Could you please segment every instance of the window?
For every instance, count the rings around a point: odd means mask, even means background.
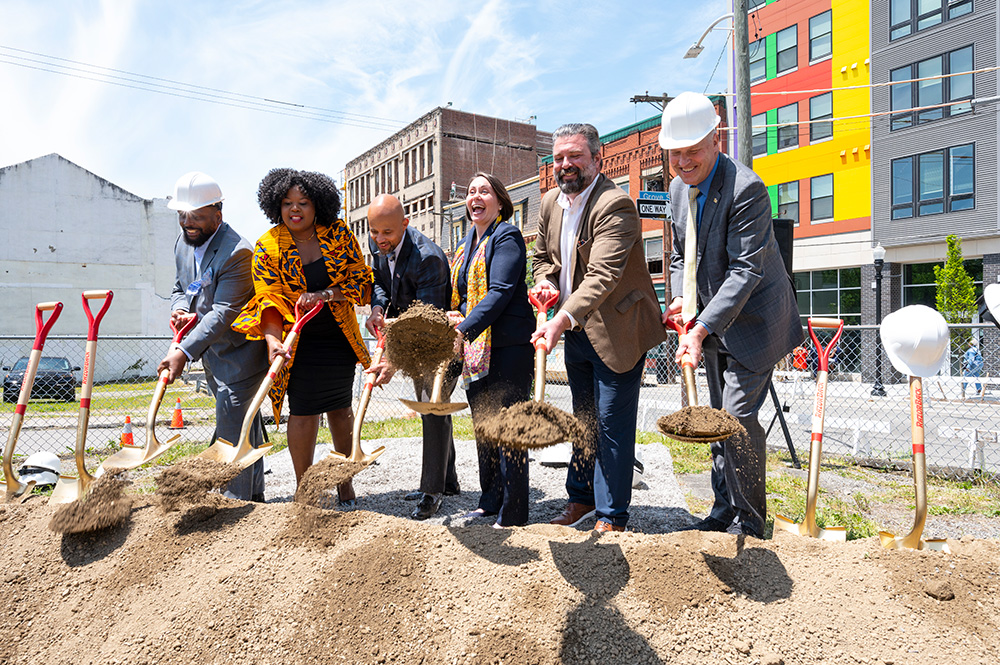
[[[756,115],[751,117],[752,132],[752,155],[757,156],[767,154],[767,122],[766,113]]]
[[[777,122],[779,125],[777,129],[777,149],[779,150],[790,147],[796,147],[798,144],[798,125],[796,124],[798,120],[798,105],[795,103],[777,108]]]
[[[892,110],[904,111],[891,116],[890,130],[902,129],[971,111],[971,102],[914,111],[908,109],[973,99],[973,75],[944,76],[949,74],[973,71],[973,46],[968,46],[957,50],[893,70],[890,74],[890,81],[901,81],[930,77],[929,80],[899,83],[891,86],[890,102]]]
[[[890,41],[939,24],[944,21],[957,18],[970,13],[973,9],[973,0],[890,0]]]
[[[662,238],[653,238],[645,240],[645,254],[648,270],[651,275],[658,275],[663,274],[663,242]]]
[[[969,144],[893,160],[891,171],[891,185],[891,219],[902,219],[918,216],[973,209],[975,204],[974,144]]]
[[[832,55],[832,11],[827,11],[809,19],[809,57],[810,61],[818,60]]]
[[[799,185],[798,181],[794,181],[777,185],[778,201],[777,217],[782,218],[793,220],[796,226],[799,224]]]
[[[806,326],[809,317],[835,317],[843,319],[846,325],[859,325],[861,321],[861,270],[857,267],[794,273],[794,280],[802,326]],[[861,330],[845,330],[841,339],[837,346],[835,370],[845,372],[859,372],[862,357],[860,342]],[[816,331],[822,337],[823,332]]]
[[[833,197],[833,174],[826,174],[828,175],[817,176],[810,179],[810,190],[811,204],[810,217],[813,222],[831,220],[834,218]]]
[[[797,67],[797,26],[793,25],[776,33],[776,48],[777,74],[780,75]],[[750,79],[753,80],[752,74]]]
[[[750,82],[766,79],[766,50],[765,39],[760,39],[749,44],[749,54]]]
[[[809,101],[809,109],[810,129],[810,142],[815,142],[826,139],[831,138],[833,133],[832,122],[816,122],[820,120],[832,119],[833,115],[832,102],[832,92],[812,97]]]
[[[767,0],[748,0],[747,5],[748,11],[752,11],[756,9],[765,5]]]

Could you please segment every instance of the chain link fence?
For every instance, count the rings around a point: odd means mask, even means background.
[[[924,379],[925,445],[929,474],[954,479],[977,478],[1000,485],[1000,334],[993,326],[952,326],[951,363],[939,376]],[[908,379],[893,369],[878,342],[876,326],[847,326],[833,354],[825,411],[824,454],[841,456],[868,465],[905,470],[912,455]],[[170,345],[169,337],[107,336],[98,342],[87,446],[97,449],[118,445],[127,415],[132,419],[134,443],[144,446],[147,415],[155,381],[156,366]],[[807,466],[815,388],[816,357],[810,341],[779,364],[774,374],[772,394],[761,408],[760,420],[768,432],[768,446],[786,450],[790,440],[803,464]],[[75,444],[81,371],[72,372],[77,387],[71,402],[63,388],[46,388],[41,377],[36,380],[16,450],[19,458],[44,449],[63,456],[71,455]],[[645,380],[640,395],[637,428],[655,432],[657,418],[682,408],[682,391],[674,357],[676,338],[674,334],[647,355]],[[169,387],[157,417],[157,427],[168,428],[178,399],[186,429],[182,433],[185,441],[210,443],[214,434],[214,402],[199,364],[192,365],[182,380]],[[415,398],[411,380],[399,374],[389,384],[374,391],[364,419],[368,421],[415,417],[399,400]],[[572,411],[561,345],[549,356],[545,399],[563,410]],[[44,351],[45,358],[65,358],[71,369],[83,365],[85,337],[55,336],[49,338]],[[0,337],[0,356],[4,367],[13,367],[30,352],[33,338],[26,336]],[[19,386],[5,384],[5,400],[0,406],[0,424],[8,432]],[[983,360],[978,376],[963,377],[964,357],[973,338]],[[699,404],[710,403],[703,368],[697,374]],[[273,414],[268,400],[261,410],[270,431],[274,431]],[[461,381],[449,401],[467,402]],[[358,368],[353,389],[356,399],[362,390],[362,371]],[[831,331],[817,330],[824,345]],[[788,433],[787,438],[778,416],[780,408]]]

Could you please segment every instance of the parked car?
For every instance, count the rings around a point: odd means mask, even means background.
[[[32,398],[49,399],[64,401],[73,401],[77,398],[75,389],[78,382],[74,372],[80,371],[80,367],[71,365],[66,357],[44,357],[39,358],[39,363],[32,390]],[[22,357],[12,367],[4,366],[3,370],[8,372],[3,380],[3,402],[17,402],[28,361],[28,357]]]

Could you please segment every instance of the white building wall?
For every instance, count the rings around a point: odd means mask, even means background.
[[[176,213],[166,208],[166,199],[143,199],[54,154],[0,169],[0,301],[4,304],[0,320],[0,336],[35,335],[34,310],[36,303],[56,300],[64,303],[64,310],[49,335],[86,335],[87,323],[80,297],[83,290],[109,289],[114,292],[112,304],[100,327],[100,335],[169,335],[169,300],[174,280],[173,246],[178,233]],[[95,379],[121,375],[124,368],[98,364]],[[1,349],[5,363],[11,356],[25,353],[12,349]],[[93,300],[90,307],[96,313],[103,301]],[[83,359],[70,358],[75,365]]]

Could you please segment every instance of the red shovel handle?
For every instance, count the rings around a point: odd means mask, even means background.
[[[548,290],[544,292],[550,294],[546,297],[540,300],[534,293],[529,293],[529,300],[539,312],[543,312],[547,313],[550,308],[558,301],[559,293],[558,291]]]
[[[309,310],[304,313],[301,312],[299,304],[296,302],[295,309],[296,320],[292,328],[292,330],[296,335],[300,333],[303,326],[320,311],[325,304],[323,301],[317,301]]]
[[[109,308],[113,298],[113,292],[110,290],[91,290],[82,292],[82,301],[85,313],[89,322],[88,337],[88,341],[96,341],[100,323]],[[92,313],[89,304],[89,299],[104,298],[104,304],[95,317]]]
[[[842,335],[844,324],[841,319],[829,318],[809,318],[807,322],[810,335],[817,350],[818,362],[818,367],[816,371],[829,372],[829,357],[836,345]],[[819,340],[813,328],[823,328],[836,329],[835,333],[827,345],[824,347]]]
[[[677,332],[679,336],[686,334],[692,329],[696,322],[696,318],[693,318],[685,324],[680,324],[671,318],[667,318],[667,324],[669,325]],[[682,357],[680,364],[683,366],[696,367],[690,355],[685,353]]]
[[[183,338],[198,322],[198,318],[195,313],[187,318],[183,326],[179,330],[175,325],[172,319],[169,326],[174,334],[173,343],[179,343]]]
[[[36,335],[32,349],[40,351],[43,347],[47,336],[53,325],[58,318],[63,308],[63,303],[59,302],[46,302],[37,304],[35,313],[36,329]],[[43,321],[42,311],[53,311],[47,321]]]

